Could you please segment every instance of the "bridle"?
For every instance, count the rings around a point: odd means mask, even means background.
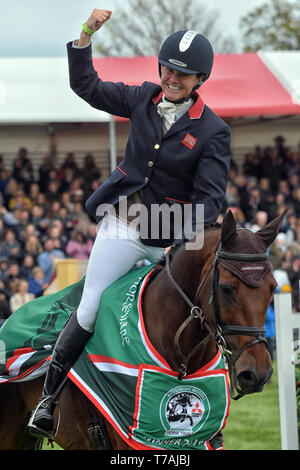
[[[223,357],[227,364],[230,378],[230,388],[231,398],[235,400],[240,398],[244,395],[238,390],[233,378],[235,364],[241,354],[254,345],[260,343],[267,345],[264,327],[256,327],[236,325],[225,325],[222,320],[218,299],[218,289],[219,275],[218,266],[220,259],[226,259],[242,261],[265,261],[269,259],[268,253],[255,253],[251,254],[230,252],[222,249],[221,242],[219,242],[216,249],[213,262],[201,281],[196,291],[194,303],[190,300],[177,283],[173,277],[170,268],[169,252],[166,255],[166,270],[169,278],[179,293],[190,307],[190,314],[177,331],[174,341],[175,346],[182,358],[182,362],[179,368],[179,374],[178,379],[181,380],[185,377],[189,361],[194,354],[208,341],[213,338]],[[179,343],[180,336],[189,323],[195,319],[200,320],[201,328],[206,330],[208,334],[186,355],[183,354]],[[215,331],[205,317],[200,305],[196,305],[201,290],[210,273],[211,273],[211,294],[209,302],[213,306],[214,318],[216,326]],[[254,337],[254,339],[234,354],[227,346],[224,335],[242,335]],[[239,393],[236,396],[234,389]]]

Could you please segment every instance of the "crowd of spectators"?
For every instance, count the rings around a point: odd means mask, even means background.
[[[96,226],[87,214],[84,208],[85,200],[101,182],[101,169],[96,167],[92,153],[86,155],[82,167],[79,167],[72,153],[68,153],[62,165],[58,167],[54,165],[50,157],[46,156],[36,175],[27,149],[23,147],[19,151],[9,171],[0,154],[0,322],[4,320],[18,307],[32,298],[42,296],[55,274],[55,260],[68,257],[88,260],[96,234]],[[300,152],[291,150],[285,143],[285,139],[279,136],[274,139],[274,145],[266,148],[255,147],[251,153],[247,153],[241,166],[232,159],[229,181],[220,220],[229,208],[234,212],[238,225],[256,231],[288,207],[280,233],[270,249],[271,261],[279,289],[292,292],[293,311],[300,311],[299,295],[300,245]]]
[[[300,311],[299,290],[300,250],[300,151],[292,151],[285,143],[284,137],[278,135],[274,140],[274,146],[263,148],[256,146],[251,153],[247,153],[240,168],[233,160],[231,163],[230,176],[226,194],[225,209],[231,208],[239,225],[246,228],[256,231],[263,227],[272,219],[280,214],[287,208],[288,210],[277,238],[270,248],[270,259],[272,264],[274,276],[278,284],[278,291],[292,292],[292,306],[294,311]]]
[[[101,169],[97,168],[92,154],[87,154],[81,167],[76,163],[73,153],[68,153],[63,163],[58,167],[53,164],[48,155],[35,173],[27,148],[21,147],[9,170],[6,163],[0,154],[0,326],[17,308],[30,300],[43,294],[55,276],[55,260],[69,257],[79,259],[88,259],[96,234],[96,225],[89,217],[84,208],[85,201],[89,195],[101,182]]]

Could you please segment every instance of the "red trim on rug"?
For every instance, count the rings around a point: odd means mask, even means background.
[[[87,397],[102,414],[105,418],[124,441],[131,447],[136,450],[156,450],[160,448],[153,448],[155,447],[145,446],[137,442],[135,442],[124,434],[120,429],[113,419],[105,410],[102,406],[96,399],[85,387],[84,383],[80,382],[73,374],[72,371],[69,371],[68,376],[73,382]]]
[[[156,266],[151,270],[145,278],[142,285],[139,295],[138,302],[138,312],[142,330],[143,336],[148,348],[152,353],[167,369],[172,370],[170,366],[167,362],[154,347],[150,341],[148,336],[146,330],[143,317],[142,308],[142,299],[144,291],[145,288],[149,279],[149,278],[156,269],[160,268],[160,266]]]
[[[14,381],[19,381],[24,378],[30,375],[36,370],[40,368],[46,361],[50,360],[51,356],[47,357],[49,358],[44,359],[25,371],[19,375],[15,377],[10,378],[6,380],[0,381],[0,384]]]
[[[14,351],[13,356],[7,359],[6,363],[6,367],[5,372],[8,373],[9,369],[13,363],[23,355],[26,354],[35,352],[35,350],[30,347],[26,347],[28,348],[23,348],[17,349]]]
[[[139,364],[135,365],[127,363],[124,362],[113,358],[101,355],[89,354],[88,355],[89,358],[92,362],[97,363],[109,363],[116,364],[122,366],[126,368],[138,369],[139,368]]]

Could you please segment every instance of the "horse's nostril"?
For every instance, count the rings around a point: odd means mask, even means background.
[[[237,377],[239,386],[244,392],[249,393],[254,392],[252,391],[257,391],[259,387],[259,380],[257,375],[255,371],[251,369],[249,369],[243,371],[239,373]]]

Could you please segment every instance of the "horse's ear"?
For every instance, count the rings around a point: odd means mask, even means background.
[[[229,247],[234,241],[237,236],[236,226],[236,222],[232,212],[230,209],[225,216],[222,223],[221,239],[222,247]]]
[[[288,210],[288,208],[287,207],[280,215],[274,219],[264,227],[255,233],[264,241],[264,242],[268,248],[271,244],[272,244],[276,237],[282,224],[283,219],[286,214]]]

